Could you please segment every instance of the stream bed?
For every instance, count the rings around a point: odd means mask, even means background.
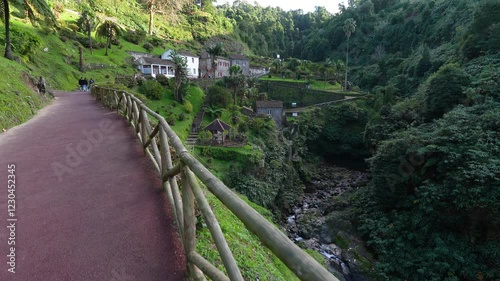
[[[364,248],[364,243],[356,235],[353,227],[349,219],[348,207],[344,201],[339,199],[339,195],[366,184],[368,177],[366,172],[350,170],[330,165],[325,165],[317,168],[310,184],[306,186],[305,193],[300,204],[292,208],[292,212],[286,217],[285,228],[290,238],[303,247],[317,251],[328,259],[328,268],[340,281],[371,281],[362,272],[367,265],[372,266],[372,261]]]

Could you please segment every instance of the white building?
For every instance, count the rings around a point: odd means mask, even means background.
[[[165,60],[158,58],[146,57],[142,57],[137,60],[138,65],[139,63],[138,69],[145,75],[150,75],[154,77],[157,75],[164,75],[168,77],[174,77],[174,66],[171,61]]]
[[[188,73],[188,78],[198,78],[199,76],[199,58],[197,55],[184,51],[178,51],[178,54],[186,60],[187,67]],[[173,50],[170,49],[165,52],[161,55],[161,58],[165,60],[172,60],[171,55],[173,51]]]

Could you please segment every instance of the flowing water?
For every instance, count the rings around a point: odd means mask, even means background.
[[[321,231],[304,231],[305,226],[301,224],[299,219],[301,215],[313,216],[315,225],[319,228],[325,228],[325,223],[326,207],[332,198],[352,189],[361,184],[365,184],[367,180],[367,175],[365,172],[349,170],[329,165],[326,165],[325,171],[320,172],[321,176],[317,176],[308,187],[309,192],[305,194],[301,203],[293,208],[293,210],[286,219],[285,224],[286,229],[290,238],[297,243],[299,243],[310,249],[316,250],[328,259],[328,269],[342,281],[368,281],[369,279],[363,276],[357,271],[352,271],[350,261],[346,260],[342,253],[349,249],[342,249],[338,246],[325,239],[324,235],[317,233]]]

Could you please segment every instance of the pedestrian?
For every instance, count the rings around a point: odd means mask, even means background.
[[[88,91],[88,81],[85,77],[83,80],[83,89],[85,92]]]
[[[41,76],[40,76],[37,85],[38,83],[37,87],[38,85],[39,92],[45,94],[46,88],[46,83],[45,79]]]
[[[82,76],[79,80],[79,89],[82,90],[83,90],[83,78]]]
[[[92,87],[94,83],[94,82],[93,78],[90,78],[89,83],[89,87],[90,91]]]

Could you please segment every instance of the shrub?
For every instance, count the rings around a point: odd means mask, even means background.
[[[190,101],[186,100],[184,103],[184,108],[187,113],[189,113],[193,112],[193,106]]]
[[[449,64],[440,68],[438,72],[429,77],[428,84],[425,92],[426,96],[426,118],[431,119],[441,118],[443,114],[451,110],[454,106],[458,104],[465,98],[464,87],[468,86],[470,82],[470,78],[468,74],[456,64]]]
[[[149,37],[148,41],[150,44],[156,47],[158,47],[162,46],[163,42],[163,39],[162,39],[158,37],[154,36],[150,38]]]
[[[186,115],[184,113],[180,113],[178,116],[178,121],[182,121],[186,120]]]
[[[144,42],[143,48],[145,48],[148,52],[152,52],[154,49],[154,47],[151,43],[147,42],[145,44]]]
[[[145,40],[146,36],[146,33],[142,30],[127,30],[127,31],[124,35],[124,39],[127,41],[135,44],[138,45]]]
[[[165,94],[165,90],[163,86],[159,83],[153,80],[147,80],[149,81],[145,81],[139,89],[140,93],[151,99],[158,100],[160,100]]]
[[[203,144],[207,144],[211,141],[213,136],[211,132],[209,131],[203,131],[198,134],[198,140]],[[205,149],[201,152],[206,154],[202,154],[204,155],[208,155],[208,151],[209,150]]]
[[[161,85],[165,87],[169,86],[169,80],[166,76],[162,75],[156,75],[156,81],[161,84]]]
[[[224,108],[230,105],[232,101],[231,93],[225,88],[218,86],[213,86],[208,89],[207,97],[209,106],[213,106],[220,107]]]
[[[12,50],[17,53],[23,56],[28,56],[35,53],[37,49],[41,44],[42,42],[39,36],[27,31],[19,29],[15,26],[11,28],[11,34]]]
[[[176,115],[174,114],[170,114],[172,115],[167,116],[166,120],[167,122],[170,126],[174,126],[176,122]]]

